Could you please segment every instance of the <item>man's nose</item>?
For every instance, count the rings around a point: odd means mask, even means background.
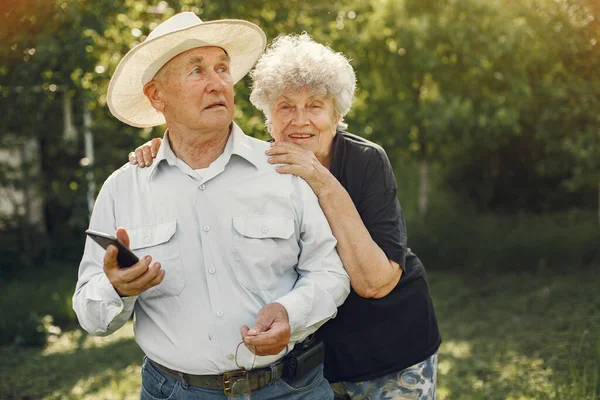
[[[208,80],[207,85],[207,90],[212,91],[222,91],[225,85],[225,82],[221,76],[220,75],[220,74],[215,71],[212,71],[208,73],[207,80]]]

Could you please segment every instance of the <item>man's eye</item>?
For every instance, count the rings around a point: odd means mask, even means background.
[[[222,66],[224,67],[219,67],[217,70],[218,72],[223,73],[228,71],[227,67],[226,67]]]
[[[312,106],[311,104],[311,108],[321,108],[321,105],[317,104],[313,104]]]
[[[193,69],[192,72],[194,74],[200,73],[200,69],[197,67]]]

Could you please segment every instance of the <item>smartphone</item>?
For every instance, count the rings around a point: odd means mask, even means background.
[[[127,268],[135,264],[139,261],[138,257],[133,253],[124,245],[120,242],[114,237],[110,235],[104,233],[91,230],[86,230],[85,233],[98,244],[105,249],[111,244],[118,248],[117,262],[120,268]]]

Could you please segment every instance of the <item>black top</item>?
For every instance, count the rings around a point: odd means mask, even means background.
[[[331,172],[348,192],[372,238],[389,258],[402,266],[404,271],[398,284],[388,295],[380,299],[362,298],[352,290],[344,304],[339,308],[336,318],[329,321],[317,331],[317,336],[324,340],[326,348],[325,363],[325,376],[332,383],[342,381],[366,381],[404,369],[428,358],[438,350],[441,340],[427,282],[425,270],[417,256],[408,249],[404,217],[398,200],[396,180],[389,160],[382,147],[363,138],[338,130],[333,142]]]

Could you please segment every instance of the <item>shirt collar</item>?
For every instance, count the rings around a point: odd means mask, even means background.
[[[261,149],[256,147],[251,138],[245,134],[239,126],[233,121],[232,133],[231,131],[230,141],[232,141],[232,154],[235,154],[245,159],[259,169],[260,161],[266,157],[264,153]]]
[[[162,161],[166,161],[170,165],[175,165],[177,158],[170,147],[168,136],[168,128],[163,135],[162,142],[160,146],[155,159],[150,167],[148,178],[149,181],[154,174],[159,165]]]
[[[258,168],[260,163],[259,152],[255,147],[252,141],[235,122],[232,122],[232,127],[230,136],[223,153],[226,164],[229,161],[231,154],[235,154],[243,158]],[[153,163],[150,167],[148,178],[150,180],[161,162],[166,161],[169,165],[174,166],[178,164],[178,159],[172,150],[169,143],[168,136],[168,128],[163,135],[163,139]]]

